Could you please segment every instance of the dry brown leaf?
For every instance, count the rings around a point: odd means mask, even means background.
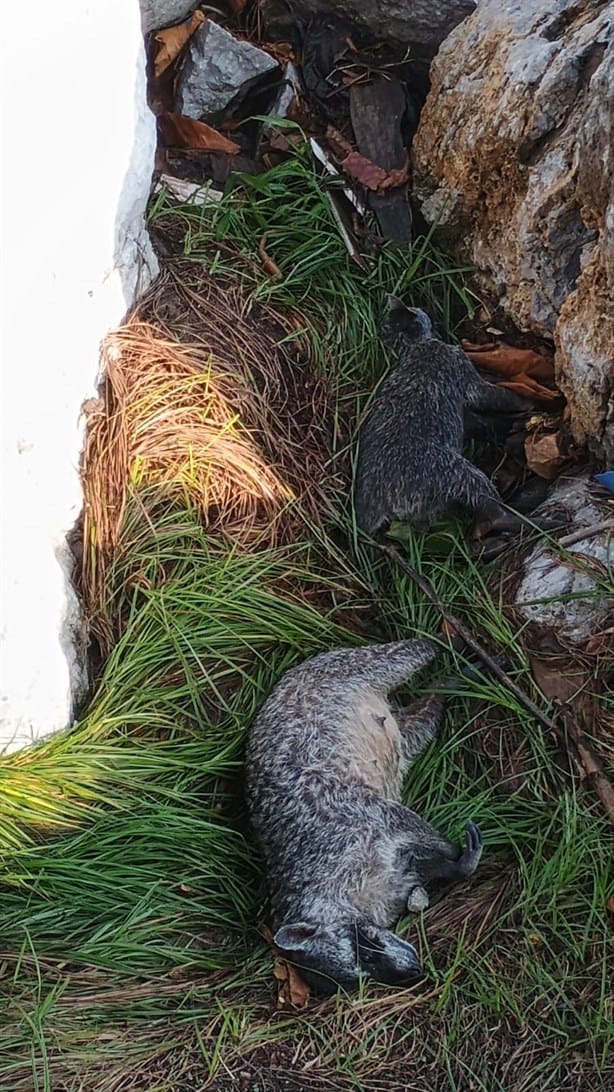
[[[196,10],[189,19],[180,24],[160,31],[155,34],[155,41],[160,44],[155,57],[154,66],[155,77],[159,77],[175,60],[193,34],[204,21],[206,17],[202,11]]]
[[[586,644],[585,651],[591,655],[605,653],[614,646],[614,627],[611,627],[590,638]]]
[[[356,151],[351,151],[340,163],[341,169],[349,176],[371,191],[377,191],[386,177],[386,171]]]
[[[554,480],[557,476],[561,467],[565,462],[567,457],[563,438],[560,432],[544,433],[536,432],[528,435],[525,439],[525,456],[529,469],[542,478],[549,481]]]
[[[163,140],[167,147],[177,147],[236,155],[240,152],[239,146],[212,127],[203,122],[174,113],[166,113],[159,116],[158,121]]]
[[[283,275],[280,269],[276,263],[267,252],[265,248],[266,246],[267,235],[265,232],[259,244],[258,251],[260,257],[265,271],[268,274],[274,279],[280,279]]]
[[[380,192],[384,192],[391,189],[404,185],[409,181],[410,175],[410,165],[409,156],[407,156],[403,166],[399,168],[393,169],[387,172],[386,178],[379,188]]]
[[[277,1008],[283,1010],[299,1010],[305,1008],[309,1001],[310,995],[309,987],[305,983],[294,966],[279,956],[274,962],[273,973],[278,983]]]
[[[606,904],[606,907],[609,912],[614,914],[614,894],[608,897]]]
[[[462,344],[464,350],[475,365],[507,378],[501,385],[526,397],[546,401],[553,401],[561,396],[554,386],[554,366],[552,360],[533,350],[513,347],[503,342],[478,344],[463,339]]]
[[[259,47],[264,49],[267,53],[275,58],[280,64],[285,65],[296,60],[296,55],[293,47],[291,43],[286,41],[271,43],[259,43]]]
[[[542,659],[530,654],[530,661],[532,673],[539,688],[546,698],[563,703],[567,702],[579,691],[586,681],[587,677],[586,671],[580,666],[575,667],[566,659],[555,658]]]
[[[387,172],[366,157],[355,151],[350,151],[340,163],[341,169],[350,177],[357,181],[367,189],[374,192],[383,192],[402,185],[407,182],[409,175],[409,159],[402,167]]]

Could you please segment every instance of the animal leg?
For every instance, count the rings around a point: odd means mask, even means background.
[[[429,885],[442,881],[454,882],[470,876],[477,868],[483,850],[483,840],[478,827],[472,822],[466,823],[466,846],[464,850],[457,844],[449,841],[409,808],[395,802],[387,801],[387,816],[391,832],[405,841],[407,846],[404,870],[408,883],[408,906],[411,900],[415,909],[423,899],[423,893]]]
[[[384,694],[408,681],[412,675],[425,667],[437,657],[441,650],[435,642],[428,639],[408,639],[408,640],[368,646],[362,648],[349,650],[345,654],[345,674],[348,681],[355,680],[368,683],[373,689]]]
[[[431,694],[419,699],[408,706],[394,710],[401,735],[403,744],[403,751],[404,769],[407,770],[415,758],[437,735],[441,726],[445,705],[445,698],[438,694]]]
[[[484,379],[476,372],[475,377],[469,385],[466,396],[467,404],[473,409],[486,413],[517,414],[527,416],[532,407],[533,403],[529,400],[520,396],[516,393],[496,383],[491,383]]]
[[[474,532],[477,537],[484,537],[492,531],[518,533],[522,524],[518,518],[504,509],[496,488],[486,475],[462,456],[458,455],[451,461],[447,503],[456,503],[474,512],[476,517]]]

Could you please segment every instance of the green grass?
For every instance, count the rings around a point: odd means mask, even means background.
[[[500,683],[487,678],[471,681],[453,702],[441,740],[412,769],[406,789],[414,807],[453,836],[473,817],[486,835],[486,855],[473,885],[401,926],[419,946],[430,977],[423,988],[399,992],[375,988],[321,1002],[300,1015],[274,1012],[270,955],[257,930],[266,913],[261,865],[246,828],[241,798],[241,760],[246,728],[274,683],[288,667],[323,648],[439,630],[438,613],[395,565],[355,541],[349,512],[338,513],[352,552],[334,529],[309,526],[291,547],[244,553],[204,533],[196,510],[165,507],[149,492],[128,508],[122,550],[109,577],[107,611],[120,620],[122,634],[75,729],[0,762],[0,1087],[18,1091],[174,1092],[235,1087],[242,1072],[249,1092],[280,1087],[293,1078],[297,1089],[542,1091],[607,1088],[608,1050],[612,1050],[611,954],[607,920],[611,859],[606,823],[597,800],[566,773],[542,730]],[[383,294],[396,289],[432,310],[451,334],[457,307],[472,303],[462,271],[452,269],[427,239],[408,252],[381,246],[364,271],[352,263],[336,233],[321,185],[305,157],[298,157],[213,208],[172,208],[161,198],[152,209],[153,222],[181,234],[196,275],[203,263],[224,279],[239,277],[254,299],[302,309],[308,318],[314,363],[335,390],[336,456],[384,364],[376,333]],[[460,529],[451,527],[403,542],[409,558],[490,648],[507,653],[515,679],[546,709],[534,686],[503,586],[468,556]],[[266,230],[268,248],[285,275],[280,282],[270,281],[259,267],[258,241]]]

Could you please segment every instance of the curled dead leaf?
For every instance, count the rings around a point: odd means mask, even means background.
[[[310,995],[309,989],[294,966],[279,956],[274,963],[273,973],[278,985],[277,1000],[277,1008],[281,1010],[299,1010],[305,1008],[309,1001]]]
[[[159,43],[154,62],[154,73],[157,78],[173,63],[193,34],[204,21],[206,17],[202,11],[196,10],[190,17],[180,24],[158,31],[155,35],[155,41]]]
[[[281,271],[275,262],[266,251],[265,246],[266,248],[267,233],[265,233],[259,243],[258,252],[262,262],[264,270],[268,274],[274,279],[280,279],[283,275]]]
[[[547,402],[557,399],[561,396],[555,386],[553,360],[533,350],[514,347],[502,342],[492,342],[477,344],[463,339],[462,344],[464,350],[475,365],[505,378],[501,385],[523,396]]]
[[[158,118],[158,124],[163,141],[166,147],[176,147],[224,153],[230,155],[237,155],[240,151],[239,146],[212,127],[203,122],[175,113],[163,113]]]

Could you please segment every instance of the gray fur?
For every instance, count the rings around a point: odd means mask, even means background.
[[[467,850],[463,851],[400,802],[402,779],[413,758],[437,735],[445,700],[439,695],[430,696],[405,709],[396,709],[387,694],[437,657],[438,646],[430,640],[410,640],[321,654],[288,672],[270,695],[250,729],[247,752],[247,798],[251,820],[265,856],[276,942],[319,988],[354,987],[362,976],[402,986],[422,975],[416,950],[389,930],[406,910],[426,907],[430,885],[472,874],[479,860],[482,842],[476,826],[467,825]]]
[[[516,416],[526,411],[527,404],[510,390],[483,381],[462,349],[444,343],[435,336],[430,319],[423,310],[405,307],[396,297],[390,297],[381,335],[397,362],[380,387],[360,431],[354,498],[357,523],[365,532],[373,534],[393,520],[403,520],[420,529],[456,505],[474,512],[481,522],[499,530],[512,529],[518,524],[502,507],[499,494],[489,478],[462,456],[465,412],[479,411]]]

